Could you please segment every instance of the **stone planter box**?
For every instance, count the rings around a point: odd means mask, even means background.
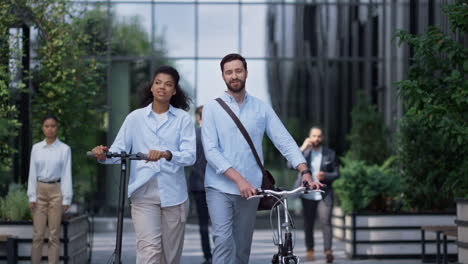
[[[343,214],[340,208],[337,208],[333,211],[332,222],[334,237],[345,242],[345,252],[348,257],[353,258],[421,258],[422,251],[421,240],[421,226],[434,225],[453,225],[456,217],[455,214],[421,213],[401,213],[397,214],[381,213],[363,213]],[[436,233],[426,232],[426,256],[430,258],[435,256],[436,252]],[[457,248],[453,240],[449,240],[448,247],[448,254],[454,256],[457,252]]]
[[[66,217],[62,222],[60,241],[61,241],[60,263],[69,264],[82,264],[87,263],[90,250],[88,240],[90,227],[87,215],[80,215],[70,218]],[[0,221],[0,234],[5,235],[7,234],[15,237],[16,251],[16,257],[17,263],[30,263],[31,259],[30,258],[32,242],[32,221]],[[0,262],[7,259],[7,249],[5,245],[0,245]],[[43,260],[46,260],[47,252],[47,245],[44,244],[43,251]],[[45,242],[47,242],[48,233],[46,229]]]
[[[457,237],[458,255],[458,263],[468,263],[468,199],[456,199],[457,207],[457,218],[455,222],[457,226],[457,231],[458,239]]]

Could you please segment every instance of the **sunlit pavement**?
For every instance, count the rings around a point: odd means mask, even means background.
[[[250,263],[257,264],[261,264],[270,263],[272,255],[277,250],[272,241],[272,234],[271,230],[263,229],[257,229],[254,234]],[[114,232],[99,232],[94,234],[92,258],[92,263],[99,264],[112,263],[112,256],[115,246],[115,238],[116,236]],[[181,264],[189,264],[202,263],[204,259],[201,248],[199,234],[197,225],[189,224],[186,227],[186,232],[183,252]],[[421,260],[377,260],[373,259],[367,260],[350,260],[346,258],[344,251],[344,243],[334,239],[333,246],[335,259],[334,263],[344,264],[347,263],[369,263],[392,264],[410,264],[421,263]],[[122,263],[135,263],[135,232],[128,231],[123,234],[122,253]],[[325,263],[321,231],[317,230],[316,235],[316,253],[315,260],[308,262],[301,261],[301,263],[313,263],[311,264]],[[296,230],[296,236],[295,251],[296,255],[303,259],[305,255],[304,238],[302,230]]]

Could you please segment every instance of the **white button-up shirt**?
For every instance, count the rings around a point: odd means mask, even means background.
[[[70,205],[71,203],[73,193],[72,188],[71,161],[71,150],[69,146],[62,142],[57,138],[53,143],[49,144],[44,140],[33,145],[31,154],[29,174],[27,194],[30,202],[37,202],[37,196],[36,192],[38,180],[48,182],[60,180],[61,190],[63,199],[62,204],[65,205]]]
[[[172,155],[171,162],[161,158],[159,161],[132,160],[130,168],[130,177],[128,185],[128,196],[130,197],[133,192],[146,183],[153,177],[157,178],[160,197],[162,207],[174,206],[184,203],[188,198],[187,187],[184,169],[185,166],[194,165],[196,152],[195,128],[191,118],[188,113],[183,110],[170,106],[169,110],[166,114],[167,118],[162,115],[158,118],[152,110],[152,103],[146,107],[138,109],[132,112],[127,116],[120,129],[109,151],[112,152],[142,153],[147,154],[150,150],[171,151]],[[108,159],[103,163],[110,164],[119,163],[118,157],[112,159]]]

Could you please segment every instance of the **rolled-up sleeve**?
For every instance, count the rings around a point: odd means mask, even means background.
[[[181,120],[181,128],[179,150],[175,151],[176,150],[171,150],[172,156],[171,162],[179,166],[189,166],[194,164],[196,159],[196,141],[195,128],[193,123],[187,115]]]
[[[266,132],[268,136],[271,140],[275,146],[280,152],[291,164],[293,168],[296,168],[299,164],[307,162],[306,161],[299,148],[297,144],[292,137],[274,111],[270,106],[266,106],[266,121],[267,119],[266,128]]]
[[[215,120],[214,111],[224,111],[221,109],[214,109],[214,104],[207,104],[203,110],[202,137],[202,142],[206,159],[210,166],[215,170],[217,174],[222,174],[230,168],[233,166],[223,155],[220,150],[218,139],[218,135]]]

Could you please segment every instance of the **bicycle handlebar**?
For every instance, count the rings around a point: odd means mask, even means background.
[[[133,160],[146,160],[148,155],[140,152],[133,154],[128,154],[124,152],[119,153],[117,152],[106,152],[105,155],[108,158],[121,158]],[[90,151],[89,150],[86,154],[86,156],[91,158],[95,158],[94,154]]]
[[[322,190],[311,190],[308,186],[306,187],[302,186],[295,189],[288,191],[282,191],[268,190],[263,190],[259,188],[256,189],[257,193],[258,194],[251,196],[247,198],[248,200],[254,198],[260,198],[270,196],[286,197],[295,194],[303,192],[303,193],[314,192],[325,192]]]

